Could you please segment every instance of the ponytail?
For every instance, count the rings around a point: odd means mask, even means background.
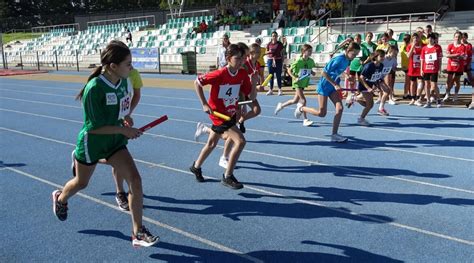
[[[92,79],[99,76],[101,74],[102,70],[102,68],[104,67],[100,66],[96,68],[88,78],[87,83]],[[81,100],[82,99],[85,87],[85,86],[80,90],[79,94],[77,94],[75,99],[77,100]]]

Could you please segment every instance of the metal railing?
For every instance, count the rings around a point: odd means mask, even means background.
[[[212,15],[213,13],[213,11],[208,9],[204,10],[201,10],[184,12],[180,12],[180,14],[179,16],[174,18],[174,19],[179,18],[189,17],[202,16]],[[166,14],[166,19],[167,23],[170,19],[173,19],[173,15],[171,14]]]
[[[309,27],[312,27],[318,24],[318,35],[311,40],[310,42],[314,42],[315,39],[318,38],[318,43],[321,43],[321,34],[325,32],[326,32],[326,40],[328,37],[328,33],[327,20],[326,22],[325,30],[324,28],[322,32],[321,29],[321,21],[325,21],[322,19],[326,19],[328,20],[331,19],[332,13],[332,11],[328,11],[322,16],[317,19],[314,23],[309,25]]]
[[[80,25],[77,23],[73,23],[71,24],[63,24],[48,26],[44,26],[32,27],[30,32],[37,33],[49,32],[53,30],[66,29],[73,28],[75,32],[80,30]]]
[[[88,28],[92,26],[105,25],[116,24],[120,23],[139,22],[148,21],[148,26],[155,26],[156,22],[155,21],[155,17],[154,15],[150,15],[148,16],[128,17],[125,18],[113,19],[100,20],[87,22],[87,26]]]
[[[331,18],[327,20],[327,26],[330,27],[331,33],[332,35],[332,29],[337,26],[341,26],[341,33],[343,34],[347,33],[347,29],[348,25],[352,26],[364,24],[364,32],[367,32],[367,25],[374,24],[386,24],[386,28],[389,29],[391,24],[400,23],[404,23],[409,22],[409,32],[412,32],[412,22],[433,21],[433,30],[436,31],[436,23],[440,14],[436,12],[427,12],[425,13],[398,14],[394,15],[379,15],[369,16],[353,17],[335,18]],[[429,17],[425,19],[420,19],[420,17]],[[428,18],[432,16],[432,20]]]

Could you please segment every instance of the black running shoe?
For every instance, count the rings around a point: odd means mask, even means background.
[[[247,132],[246,131],[246,129],[244,125],[244,122],[240,123],[238,124],[240,124],[239,127],[240,131],[243,133]]]
[[[67,218],[67,209],[68,211],[67,203],[65,204],[60,203],[58,200],[58,198],[62,191],[58,190],[55,190],[52,194],[53,207],[53,211],[57,217],[60,221],[65,221]]]
[[[123,192],[118,192],[115,197],[118,207],[123,211],[129,211],[128,195],[127,194]]]
[[[243,184],[237,181],[237,179],[232,175],[227,178],[226,178],[224,174],[221,182],[223,185],[233,189],[239,189],[243,188]]]
[[[159,241],[159,237],[157,236],[152,235],[143,225],[141,229],[137,234],[132,234],[132,245],[135,247],[149,247],[155,244]]]
[[[204,182],[205,179],[204,178],[202,175],[202,169],[200,168],[195,168],[194,164],[196,163],[194,161],[193,164],[190,168],[190,171],[194,174],[197,181],[200,182]]]

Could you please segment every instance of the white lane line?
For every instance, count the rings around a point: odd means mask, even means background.
[[[422,152],[391,147],[381,146],[376,146],[368,144],[364,144],[350,141],[347,143],[367,148],[378,150],[382,150],[400,152],[408,153],[433,157],[449,159],[470,162],[474,162],[474,159],[464,158],[445,155]],[[308,136],[293,134],[282,132],[268,131],[256,129],[247,129],[250,131],[267,134],[284,136],[289,137],[306,139],[322,141],[328,141],[328,138],[322,138],[318,137]],[[83,107],[61,104],[35,101],[5,97],[0,97],[0,99],[6,99],[26,102],[40,104],[73,108],[81,108]],[[183,107],[173,106],[164,106],[169,108],[188,109]],[[180,119],[169,118],[171,120],[180,122]],[[140,114],[133,114],[139,116],[147,116]],[[145,103],[141,103],[141,105],[146,105]]]
[[[472,123],[461,122],[457,122],[441,120],[433,120],[428,117],[410,116],[391,116],[390,119],[403,120],[413,120],[413,118],[419,118],[420,121],[433,122],[437,123],[452,124],[460,125],[473,126]],[[152,95],[142,94],[142,97],[160,98],[176,100],[197,101],[197,99],[176,97],[165,96],[157,95]],[[14,84],[17,86],[35,87],[44,89],[71,90],[78,91],[78,89],[59,88],[38,86],[34,85],[20,85]],[[452,136],[447,136],[417,132],[401,131],[396,131],[403,133],[409,133],[421,135],[438,136],[456,138]],[[268,118],[273,119],[292,120],[294,121],[296,119],[260,115],[260,117]],[[269,108],[274,109],[277,105],[271,105],[259,104],[263,108]],[[343,114],[348,115],[359,116],[359,113],[346,112]],[[7,89],[0,89],[2,90],[16,92],[26,92],[22,91]],[[375,127],[366,127],[354,126],[357,128],[366,128],[371,129]],[[376,128],[381,129],[388,131],[395,131],[393,129]],[[50,93],[38,93],[44,95],[54,95]],[[318,123],[331,124],[326,122],[319,121]],[[288,109],[294,110],[294,107],[288,107]],[[334,111],[328,110],[329,113],[334,113]],[[376,115],[373,117],[385,118]],[[474,140],[469,138],[462,138],[469,140]],[[166,105],[159,105],[163,107],[166,107]],[[58,95],[61,96],[68,96],[64,95]],[[25,93],[31,93],[30,91]],[[201,110],[200,108],[195,110]],[[153,103],[149,106],[154,105]]]
[[[272,158],[281,159],[313,165],[317,165],[324,166],[360,174],[365,174],[383,178],[428,186],[451,190],[462,192],[470,193],[474,194],[474,191],[458,188],[441,185],[415,180],[397,177],[395,176],[388,176],[367,171],[359,169],[343,167],[340,166],[323,163],[316,161],[312,161],[290,157],[286,156],[260,152],[246,149],[242,151],[249,153],[266,156]],[[75,123],[82,123],[82,121],[73,120],[67,119],[51,116],[39,114],[25,112],[5,109],[0,108],[0,111],[4,111],[16,113],[21,114],[30,115],[38,117],[46,118]],[[194,140],[185,139],[163,135],[150,133],[148,132],[144,134],[154,137],[158,137],[170,140],[180,141],[182,142],[194,144],[199,144],[203,145],[204,143],[199,142],[195,142]],[[196,122],[190,121],[186,121],[191,123],[196,124]],[[7,128],[0,127],[0,129],[5,129],[10,130]],[[158,116],[147,116],[150,117],[155,118]],[[217,147],[222,148],[219,144]]]
[[[377,222],[386,224],[400,228],[412,231],[430,236],[436,237],[456,242],[472,246],[474,246],[474,241],[466,240],[447,235],[442,234],[403,224],[388,221],[384,220],[374,217],[356,213],[351,211],[347,211],[343,209],[331,207],[326,205],[322,203],[306,200],[300,199],[270,191],[256,187],[249,186],[245,186],[245,188],[258,192],[280,197],[285,199],[320,207],[333,211],[346,214],[357,217],[370,220]],[[145,161],[134,159],[137,162],[145,164],[149,166],[158,167],[169,170],[186,174],[192,174],[191,172],[184,170],[167,166],[161,164]],[[58,143],[69,145],[75,145],[73,144],[44,137],[19,131],[8,129],[9,128],[0,127],[0,129],[18,133],[24,135]],[[108,207],[109,206],[120,211],[115,205],[111,205],[106,203]],[[51,183],[56,187],[62,187],[53,183]],[[219,179],[212,177],[206,176],[206,178]],[[13,169],[12,167],[7,169]]]
[[[249,255],[244,254],[244,253],[215,242],[175,227],[146,216],[143,216],[143,220],[159,227],[164,228],[173,232],[181,235],[222,251],[233,254],[253,262],[265,262]],[[6,169],[16,173],[30,178],[48,185],[52,186],[56,188],[62,188],[63,186],[39,177],[17,169],[8,167]],[[123,211],[118,208],[115,204],[111,204],[100,199],[93,197],[89,195],[78,192],[77,195],[95,203],[105,206],[120,212],[130,214],[130,212]]]

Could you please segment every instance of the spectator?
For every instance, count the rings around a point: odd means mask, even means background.
[[[388,43],[389,45],[393,45],[398,47],[397,44],[397,42],[394,38],[393,40],[394,31],[391,29],[387,29],[386,33],[388,34]]]
[[[227,65],[227,61],[225,55],[227,48],[230,44],[229,37],[227,34],[224,34],[222,38],[222,44],[223,45],[219,46],[217,53],[217,61],[216,65],[217,69],[224,67]]]
[[[203,33],[207,31],[208,27],[208,26],[205,21],[206,20],[202,20],[202,21],[199,25],[199,26],[194,28],[193,31],[197,33]]]
[[[267,95],[273,95],[273,88],[274,84],[273,82],[276,75],[278,90],[279,88],[278,95],[280,96],[283,94],[281,89],[282,85],[281,78],[283,62],[282,52],[283,50],[283,43],[278,40],[278,33],[274,31],[272,34],[272,38],[271,42],[267,46],[267,50],[266,55],[268,56],[267,65],[270,74],[272,74],[272,77],[270,81],[270,89],[267,93]]]
[[[263,47],[261,47],[262,41],[260,38],[257,38],[254,42],[260,46],[260,56],[258,60],[258,63],[261,65],[260,68],[259,74],[261,79],[264,79],[264,73],[265,63],[264,58],[266,51],[267,50]]]
[[[432,33],[433,32],[432,27],[432,26],[428,24],[428,26],[427,24],[424,30],[422,39],[422,43],[426,45],[429,43],[428,35]]]
[[[271,18],[276,18],[279,12],[280,8],[280,0],[273,0],[272,7],[273,13],[273,17]]]
[[[129,43],[133,45],[132,37],[132,33],[131,33],[130,29],[127,28],[126,35],[126,42]]]

